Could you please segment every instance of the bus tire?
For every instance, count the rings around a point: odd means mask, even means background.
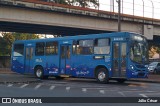
[[[108,71],[104,68],[99,68],[96,72],[96,78],[97,82],[105,84],[109,82],[109,76]]]
[[[44,76],[44,71],[42,67],[38,66],[35,70],[35,76],[38,78],[43,79],[47,79],[48,77],[49,76]]]

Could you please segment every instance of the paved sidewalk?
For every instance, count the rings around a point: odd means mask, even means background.
[[[40,82],[40,80],[36,78],[32,75],[24,75],[13,72],[8,69],[0,69],[0,83],[29,83]]]
[[[12,74],[16,72],[11,71],[10,68],[0,68],[0,74]]]

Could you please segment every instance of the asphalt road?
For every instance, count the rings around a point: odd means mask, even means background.
[[[47,97],[45,96],[50,97],[160,97],[160,84],[156,83],[150,83],[134,82],[130,82],[128,81],[123,84],[119,84],[118,82],[114,81],[110,81],[110,83],[108,84],[101,84],[97,83],[94,79],[90,79],[70,78],[66,78],[62,80],[58,80],[53,78],[49,78],[51,79],[41,81],[36,83],[12,83],[0,84],[0,96],[18,96],[16,97],[22,96],[27,97],[25,96]]]
[[[58,80],[53,78],[51,78],[47,80],[41,80],[40,82],[30,83],[8,83],[0,84],[0,97],[141,97],[147,98],[152,97],[160,97],[160,84],[156,83],[150,83],[134,82],[130,82],[128,81],[123,84],[119,84],[118,82],[114,81],[110,81],[110,83],[108,84],[101,84],[97,83],[94,79],[90,79],[70,78],[66,78],[62,80]],[[77,104],[71,103],[67,103],[63,104],[54,104],[59,106],[63,105],[64,106],[71,106],[73,105],[82,106],[82,104],[83,103]],[[91,105],[92,106],[98,106],[95,104],[83,104],[85,106]],[[119,106],[124,105],[122,106],[126,106],[126,104],[125,104],[120,103]],[[101,103],[100,106],[106,106],[106,104]],[[149,102],[148,104],[143,103],[144,106],[148,106]],[[107,106],[110,106],[114,104],[112,104],[107,104]],[[37,106],[41,106],[40,103],[39,105],[35,105]],[[155,105],[159,104],[157,103],[158,104],[153,104]],[[132,104],[129,105],[132,106]],[[49,105],[51,104],[46,104]]]

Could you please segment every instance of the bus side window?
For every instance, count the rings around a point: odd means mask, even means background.
[[[98,39],[95,39],[94,50],[94,54],[109,54],[110,52],[110,39],[108,38],[102,38]]]
[[[23,56],[24,54],[24,44],[15,44],[14,47],[13,52],[13,56]]]
[[[93,54],[93,42],[95,41],[91,40],[79,40],[78,44],[80,45],[77,45],[78,52],[77,53],[79,52],[79,54],[86,55]]]
[[[40,42],[36,43],[36,48],[35,55],[40,56],[40,55],[44,55],[44,51],[45,43],[43,42]]]
[[[54,55],[58,54],[58,42],[46,42],[46,46],[45,51],[46,53],[44,54],[49,55]]]

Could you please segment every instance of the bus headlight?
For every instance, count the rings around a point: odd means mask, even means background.
[[[130,68],[133,72],[134,70],[134,66],[132,65],[130,65]]]

